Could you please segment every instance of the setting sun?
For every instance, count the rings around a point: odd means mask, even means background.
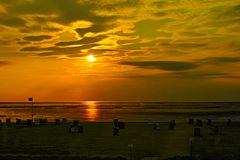
[[[94,62],[95,61],[95,57],[93,55],[89,55],[87,58],[89,62]]]

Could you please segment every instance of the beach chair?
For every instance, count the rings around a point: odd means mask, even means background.
[[[200,131],[201,131],[200,128],[194,128],[194,137],[198,137],[201,136]]]
[[[34,121],[34,125],[39,126],[40,124],[40,119],[39,118],[35,118]]]
[[[118,128],[121,129],[125,129],[126,127],[126,126],[125,122],[119,122],[118,124]]]
[[[75,128],[73,124],[70,124],[69,127],[69,133],[74,133],[75,132]]]
[[[189,119],[189,124],[192,125],[194,124],[194,119]]]
[[[153,128],[155,130],[160,130],[160,124],[158,123],[154,123]]]
[[[42,119],[42,123],[43,125],[47,125],[48,123],[48,119]]]
[[[69,133],[83,133],[83,126],[79,125],[81,126],[74,126],[72,123],[69,127]]]
[[[214,126],[212,130],[213,134],[216,134],[214,135],[221,133],[219,131],[219,127],[218,126]]]
[[[175,120],[171,120],[170,123],[172,123],[172,125],[176,126],[176,121]]]
[[[58,125],[60,122],[60,120],[58,119],[55,120],[55,125]]]
[[[119,133],[119,128],[117,127],[113,127],[113,136],[117,136]]]
[[[227,119],[227,125],[230,125],[232,121],[231,119]]]
[[[118,119],[114,119],[113,122],[113,127],[119,127],[119,120]]]
[[[76,126],[80,125],[80,120],[73,120],[73,122],[72,122],[74,126]]]
[[[169,123],[169,125],[168,129],[170,130],[174,130],[176,125],[176,124],[175,120],[171,120]]]
[[[79,125],[78,128],[78,133],[83,133],[83,126]]]
[[[156,123],[157,122],[153,119],[151,118],[149,119],[148,120],[148,124],[152,125]]]
[[[16,125],[21,125],[22,124],[22,120],[20,119],[16,119]]]
[[[174,130],[174,126],[176,126],[172,123],[169,123],[168,131],[169,130]]]
[[[212,120],[210,119],[207,120],[207,125],[211,125],[212,124]]]
[[[27,125],[28,127],[33,126],[33,123],[32,119],[27,119]]]
[[[202,120],[197,120],[196,123],[196,125],[202,127],[203,125]]]
[[[10,125],[11,123],[11,119],[10,118],[6,118],[6,125]]]
[[[68,121],[66,118],[62,118],[62,123],[67,123]]]

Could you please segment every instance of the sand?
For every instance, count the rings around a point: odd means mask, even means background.
[[[85,122],[81,124],[84,126],[84,133],[68,133],[69,125],[67,124],[54,125],[53,123],[41,126],[29,127],[18,126],[12,123],[10,126],[3,125],[0,129],[0,156],[5,156],[9,155],[18,156],[82,156],[94,157],[96,156],[111,157],[115,157],[119,156],[129,158],[130,156],[130,149],[127,144],[133,144],[132,153],[134,159],[141,159],[145,157],[157,157],[157,159],[163,159],[176,156],[190,156],[190,139],[193,135],[193,129],[198,126],[188,124],[187,121],[179,124],[178,122],[174,130],[168,130],[168,123],[160,123],[160,130],[154,130],[152,125],[150,125],[146,122],[142,123],[136,123],[132,122],[126,123],[126,129],[120,131],[119,136],[113,136],[112,131],[112,123],[108,122]],[[213,134],[211,128],[205,122],[203,127],[201,127],[201,137],[197,137],[193,139],[193,156],[199,156],[215,157],[217,156],[224,157],[238,156],[240,147],[240,137],[240,128],[238,124],[233,124],[229,126],[224,122],[219,122],[214,124],[219,126],[220,132],[219,134]]]

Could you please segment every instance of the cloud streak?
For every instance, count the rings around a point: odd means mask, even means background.
[[[170,61],[127,61],[125,62],[120,62],[121,65],[126,65],[135,66],[140,68],[151,69],[159,69],[169,71],[176,71],[191,70],[196,68],[200,66],[199,65],[195,63],[189,62]]]
[[[11,62],[9,61],[1,61],[0,59],[0,67],[11,65]]]
[[[39,41],[48,40],[52,38],[52,36],[46,35],[41,35],[37,36],[27,36],[23,38],[24,40],[29,41]]]

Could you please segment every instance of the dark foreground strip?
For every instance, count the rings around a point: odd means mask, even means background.
[[[89,157],[81,156],[83,157],[77,156],[0,156],[0,160],[127,160],[127,158],[121,157]]]

